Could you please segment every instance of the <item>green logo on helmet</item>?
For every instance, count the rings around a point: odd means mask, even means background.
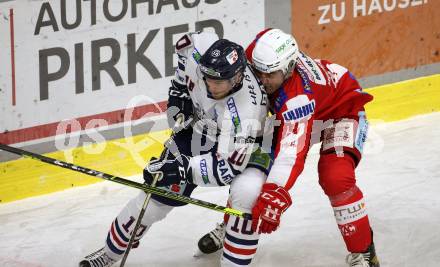
[[[284,42],[286,43],[284,43],[275,50],[275,51],[277,54],[281,54],[286,49],[288,45],[289,45],[294,41],[291,39],[289,39]]]

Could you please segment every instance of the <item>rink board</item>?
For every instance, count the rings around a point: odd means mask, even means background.
[[[163,148],[162,144],[169,135],[169,130],[136,136],[128,139],[113,140],[103,143],[100,148],[96,145],[80,147],[67,151],[61,151],[44,154],[47,156],[111,174],[124,177],[140,174],[147,161],[153,156],[157,156]],[[102,181],[99,179],[29,159],[20,159],[11,161],[0,163],[0,203],[8,202],[67,189],[72,187],[86,185]],[[370,120],[387,122],[399,120],[422,114],[440,111],[440,75],[435,75],[372,88],[365,90],[374,96],[375,100],[367,106],[367,113]],[[103,152],[96,153],[99,149]]]
[[[367,116],[371,119],[378,120],[382,120],[387,122],[401,120],[417,115],[440,111],[440,74],[414,79],[391,84],[374,87],[366,90],[366,91],[374,96],[374,101],[370,103],[366,106],[367,112]]]
[[[66,151],[59,151],[45,154],[46,156],[103,172],[122,177],[131,176],[140,173],[148,160],[153,156],[158,156],[162,150],[164,141],[168,138],[170,131],[165,130],[144,135],[139,135],[129,139],[120,139],[108,141],[104,143],[105,147],[101,153],[95,154],[90,153],[94,148],[90,146],[86,147],[80,147]],[[0,184],[0,203],[8,202],[34,196],[45,194],[67,189],[73,187],[86,185],[102,181],[101,179],[97,178],[30,159],[23,158],[21,159],[0,163],[0,171],[1,175]]]

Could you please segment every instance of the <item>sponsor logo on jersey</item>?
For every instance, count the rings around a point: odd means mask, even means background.
[[[257,105],[257,99],[256,101],[257,95],[255,91],[255,86],[254,88],[253,84],[249,83],[251,84],[248,84],[249,93],[251,98],[252,98],[252,104]]]
[[[200,162],[200,164],[201,176],[205,184],[211,183],[209,181],[208,171],[207,168],[207,164],[205,159],[202,159]]]
[[[232,181],[233,177],[232,171],[230,170],[227,162],[223,159],[222,159],[218,161],[218,172],[220,176],[222,181],[226,184],[228,184]]]
[[[319,71],[318,72],[318,67],[316,63],[309,57],[305,55],[305,54],[301,52],[301,54],[304,60],[303,62],[308,66],[310,71],[311,71],[313,75],[313,79],[312,80],[316,82],[317,81],[321,81],[322,79],[322,77]]]
[[[197,49],[198,48],[194,48],[193,53],[192,51],[192,56],[195,61],[199,64],[199,63],[201,56],[201,55]]]
[[[308,103],[299,107],[292,109],[286,111],[282,114],[285,121],[297,121],[310,115],[314,113],[315,109],[315,100],[313,100]]]
[[[234,126],[234,132],[237,133],[241,131],[241,123],[237,108],[234,100],[231,96],[227,101],[227,105],[231,115],[232,122]]]
[[[246,68],[244,79],[245,81],[249,82],[248,87],[250,96],[252,99],[252,104],[257,105],[258,105],[258,101],[257,98],[258,94],[262,94],[261,95],[260,105],[266,106],[267,104],[267,95],[262,84],[260,80],[254,78],[256,77],[256,76],[254,72],[250,68]],[[249,70],[252,74],[252,77],[247,73]]]
[[[236,50],[234,50],[226,56],[226,58],[230,65],[233,65],[238,59],[238,54]]]
[[[310,94],[314,93],[313,92],[311,88],[310,78],[311,77],[307,75],[307,71],[302,64],[297,64],[298,67],[297,70],[300,75],[302,82],[303,88],[305,93]]]

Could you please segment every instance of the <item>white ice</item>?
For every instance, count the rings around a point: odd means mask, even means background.
[[[437,267],[440,263],[440,112],[393,123],[376,123],[371,129],[363,160],[357,170],[358,183],[366,198],[370,221],[374,230],[376,249],[382,266],[410,266]],[[15,202],[0,205],[0,266],[49,266],[76,266],[81,257],[103,246],[110,223],[129,199],[136,194],[136,190],[108,182],[97,184]],[[337,228],[329,202],[319,186],[316,171],[318,147],[314,147],[310,154],[304,171],[293,189],[293,206],[283,215],[281,228],[273,234],[262,236],[256,257],[253,262],[254,266],[345,266],[344,260],[347,253],[344,244]],[[173,210],[165,220],[153,226],[141,242],[140,247],[132,251],[125,266],[217,266],[220,253],[201,258],[192,257],[199,237],[214,227],[222,218],[222,214],[194,206],[188,205]],[[228,188],[199,188],[194,192],[193,197],[224,205]]]

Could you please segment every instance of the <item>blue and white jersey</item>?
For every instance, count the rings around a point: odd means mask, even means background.
[[[196,115],[196,122],[194,126],[194,131],[203,132],[207,142],[202,146],[201,140],[192,140],[192,153],[194,157],[190,161],[194,183],[201,186],[220,186],[229,184],[236,175],[240,173],[247,167],[252,166],[266,170],[270,166],[263,166],[271,163],[258,159],[256,165],[249,161],[253,152],[257,150],[259,146],[257,140],[262,137],[268,109],[267,96],[262,86],[248,65],[245,70],[242,88],[219,100],[209,97],[207,87],[199,68],[199,61],[204,52],[218,39],[216,34],[204,32],[185,34],[176,44],[176,52],[178,56],[178,65],[173,83],[178,83],[181,87],[185,86],[193,103]]]

